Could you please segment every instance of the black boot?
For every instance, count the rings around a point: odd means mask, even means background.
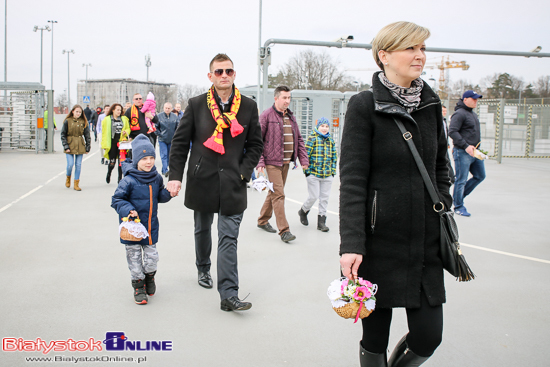
[[[360,367],[386,367],[388,366],[385,352],[382,354],[372,353],[363,348],[360,342]]]
[[[300,217],[300,221],[304,226],[308,226],[309,223],[308,222],[307,216],[309,212],[309,211],[306,212],[301,208],[298,213]]]
[[[142,279],[138,280],[132,280],[132,286],[134,289],[134,299],[136,304],[147,304],[148,300],[145,288],[145,281]]]
[[[122,171],[122,169],[120,165],[118,167],[118,179],[117,183],[121,183],[120,182],[123,176]]]
[[[154,277],[156,273],[156,271],[149,273],[145,273],[145,283],[146,293],[148,296],[152,296],[155,294],[156,290],[156,285],[154,279]]]
[[[109,163],[108,168],[108,170],[106,178],[106,181],[109,185],[111,178],[111,174],[114,168],[114,165],[110,165]]]
[[[423,364],[430,357],[422,357],[415,354],[408,346],[406,342],[407,335],[405,335],[398,343],[392,353],[389,360],[388,365],[390,367],[417,367]]]
[[[324,216],[319,215],[318,218],[318,220],[317,229],[322,231],[323,232],[328,232],[329,230],[329,229],[326,225],[326,216],[322,215]]]

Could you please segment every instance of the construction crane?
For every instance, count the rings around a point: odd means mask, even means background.
[[[445,61],[445,56],[442,56],[440,63],[430,63],[425,64],[424,69],[440,69],[439,88],[438,93],[441,98],[446,97],[445,89],[446,85],[445,70],[455,68],[460,68],[463,70],[469,70],[470,65],[466,64],[466,61],[453,61],[449,60],[449,55]],[[344,71],[376,71],[381,70],[378,68],[356,68],[352,69],[347,69]]]
[[[448,55],[445,62],[445,56],[443,56],[440,64],[435,64],[440,71],[439,86],[439,94],[440,98],[446,97],[445,86],[445,70],[453,68],[460,68],[465,71],[469,69],[470,66],[464,61],[456,62],[458,61],[450,61]]]

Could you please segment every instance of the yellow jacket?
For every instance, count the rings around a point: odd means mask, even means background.
[[[109,159],[109,152],[111,148],[112,141],[114,137],[114,132],[112,129],[112,123],[111,114],[103,119],[101,123],[102,135],[101,148],[104,149],[104,157]],[[121,116],[122,121],[123,123],[123,127],[122,132],[125,132],[126,132],[126,140],[127,140],[131,132],[128,118],[125,116]],[[121,138],[122,134],[121,132]]]

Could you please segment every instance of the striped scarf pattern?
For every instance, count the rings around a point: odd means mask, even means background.
[[[424,84],[423,80],[419,77],[411,82],[411,87],[407,88],[397,85],[388,80],[384,73],[380,72],[378,76],[381,82],[390,92],[393,97],[410,113],[417,108],[420,103],[421,99],[421,92],[423,88]]]
[[[235,137],[243,132],[244,128],[239,123],[236,118],[238,112],[241,104],[241,95],[239,91],[235,86],[235,93],[230,111],[231,112],[221,112],[216,102],[214,94],[214,85],[209,90],[207,96],[207,104],[213,118],[217,124],[216,128],[213,133],[212,136],[203,143],[207,148],[211,149],[220,154],[225,154],[225,149],[223,143],[223,129],[230,127],[231,137]]]

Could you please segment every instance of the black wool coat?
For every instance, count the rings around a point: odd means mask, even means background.
[[[341,239],[340,254],[347,253],[363,254],[363,258],[358,275],[378,285],[377,307],[386,308],[398,307],[419,308],[421,303],[420,292],[423,287],[431,306],[439,305],[445,302],[445,294],[442,263],[439,255],[440,231],[439,220],[411,152],[392,117],[399,119],[409,131],[442,202],[448,209],[453,201],[449,193],[450,182],[447,164],[447,145],[442,124],[441,101],[426,83],[421,93],[421,104],[410,114],[395,100],[374,74],[372,90],[362,92],[351,98],[347,109],[341,145],[340,172],[340,229]]]
[[[263,144],[256,103],[251,99],[241,95],[241,103],[236,119],[244,129],[242,133],[233,138],[228,127],[223,130],[223,143],[225,150],[225,154],[218,153],[204,146],[204,142],[211,137],[217,125],[207,105],[207,93],[190,99],[172,141],[169,162],[169,180],[175,180],[182,181],[185,166],[192,141],[192,146],[187,173],[187,178],[185,194],[185,206],[196,211],[212,213],[220,213],[224,215],[233,215],[243,213],[247,206],[247,190],[246,183],[250,178],[263,150]]]

